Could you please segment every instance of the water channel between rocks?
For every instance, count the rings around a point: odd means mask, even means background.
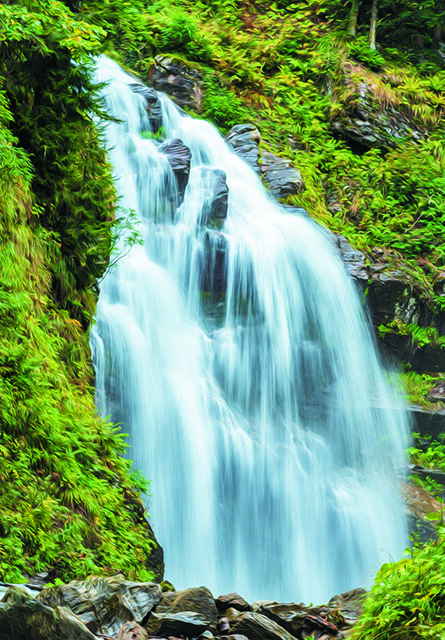
[[[121,256],[102,282],[92,346],[97,378],[97,403],[102,414],[116,420],[129,435],[130,457],[151,483],[149,507],[155,532],[166,554],[166,577],[179,588],[203,583],[219,594],[236,590],[247,598],[326,602],[333,594],[358,586],[367,586],[381,563],[399,557],[406,543],[406,524],[395,471],[403,467],[408,425],[399,398],[386,384],[355,289],[325,233],[305,216],[289,214],[268,196],[255,173],[230,151],[212,124],[184,115],[164,96],[148,95],[156,103],[157,117],[148,117],[145,90],[115,64],[103,57],[97,64],[97,79],[108,83],[103,91],[108,111],[122,122],[107,124],[107,144],[123,208],[135,211],[144,243],[125,251],[127,231],[123,230],[117,254]],[[191,151],[190,179],[180,165],[187,153],[182,144]]]

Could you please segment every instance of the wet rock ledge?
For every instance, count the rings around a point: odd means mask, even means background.
[[[100,638],[107,640],[172,640],[194,638],[198,640],[301,640],[312,636],[317,640],[345,639],[359,617],[365,593],[364,589],[358,589],[333,597],[328,604],[315,607],[302,604],[261,601],[250,604],[238,594],[232,593],[215,598],[205,586],[183,590],[162,592],[159,584],[130,582],[119,576],[107,578],[91,578],[39,590],[31,585],[3,585],[0,590],[0,640],[93,640]]]

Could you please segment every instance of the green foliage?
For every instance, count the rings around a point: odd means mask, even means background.
[[[441,434],[438,440],[432,440],[431,437],[422,439],[426,440],[430,440],[430,441],[426,450],[413,446],[408,449],[408,451],[412,463],[426,468],[437,469],[445,472],[445,446],[444,442],[445,438],[445,434]],[[413,434],[413,437],[419,437],[418,434]]]
[[[438,540],[428,545],[414,547],[408,551],[409,556],[397,562],[384,564],[376,576],[375,584],[365,602],[364,612],[360,620],[349,636],[353,640],[427,640],[435,640],[445,636],[445,599],[444,592],[445,578],[443,569],[445,553],[445,530],[443,526],[438,527]]]

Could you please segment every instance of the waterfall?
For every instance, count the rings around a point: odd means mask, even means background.
[[[267,194],[256,174],[230,150],[211,123],[187,116],[160,94],[163,140],[178,138],[191,150],[190,179],[182,199],[178,180],[147,115],[145,97],[133,89],[136,81],[104,57],[97,64],[97,80],[108,84],[103,90],[106,107],[119,120],[106,126],[107,144],[123,211],[135,211],[143,243],[125,250],[125,229],[116,252],[116,264],[103,279],[91,342],[97,382],[97,403],[101,413],[122,424],[123,431],[129,434],[130,457],[151,483],[147,504],[155,532],[166,554],[166,576],[178,588],[206,584],[216,594],[237,590],[247,598],[323,602],[337,592],[368,585],[381,563],[399,557],[406,543],[406,524],[396,476],[403,464],[408,430],[400,399],[385,380],[358,296],[328,235],[305,215],[286,211]],[[228,187],[228,214],[222,225],[210,220],[212,182],[225,176]]]

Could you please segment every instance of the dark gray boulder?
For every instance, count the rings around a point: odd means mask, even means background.
[[[70,609],[86,624],[93,622],[97,622],[100,632],[109,635],[116,635],[126,621],[136,621],[142,624],[150,612],[162,599],[162,595],[159,584],[131,582],[126,580],[121,576],[114,576],[109,578],[90,578],[84,581],[73,581],[67,584],[44,589],[38,596],[39,601],[50,607],[64,606]]]
[[[207,167],[203,167],[198,169],[200,175],[200,179],[205,191],[206,195],[203,205],[201,221],[201,225],[209,225],[219,228],[223,223],[227,216],[228,206],[228,188],[226,180],[226,174],[223,170]]]
[[[259,150],[260,134],[257,128],[253,124],[248,123],[244,124],[239,124],[232,127],[225,139],[230,148],[252,168],[255,172],[259,173]]]
[[[132,87],[134,92],[143,96],[145,101],[145,107],[150,123],[152,133],[157,133],[162,125],[162,109],[161,102],[157,93],[153,88],[144,86],[145,85],[134,84]]]
[[[95,640],[96,636],[69,610],[60,606],[53,608],[42,603],[20,587],[11,587],[7,592],[0,603],[0,640]]]
[[[200,112],[202,105],[203,77],[198,70],[175,58],[162,55],[157,55],[155,60],[149,71],[149,80],[154,89],[165,93],[172,98],[177,105]]]
[[[271,192],[275,197],[280,198],[301,193],[305,188],[303,179],[299,171],[292,165],[291,161],[281,158],[269,152],[263,152],[260,165],[260,171],[264,182],[269,188]]]
[[[224,234],[218,231],[208,230],[205,235],[204,240],[203,263],[201,271],[201,278],[200,287],[201,291],[214,294],[220,294],[225,292],[227,288],[227,250],[228,252],[227,240]]]
[[[321,613],[328,611],[326,607],[310,607],[302,603],[287,603],[265,602],[254,605],[255,611],[264,615],[287,630],[290,633],[298,637],[303,627],[305,620],[308,615],[318,616]]]
[[[167,156],[170,166],[176,178],[178,194],[178,203],[182,202],[186,187],[189,180],[191,156],[191,150],[178,138],[173,138],[160,145],[159,150],[161,152]]]

